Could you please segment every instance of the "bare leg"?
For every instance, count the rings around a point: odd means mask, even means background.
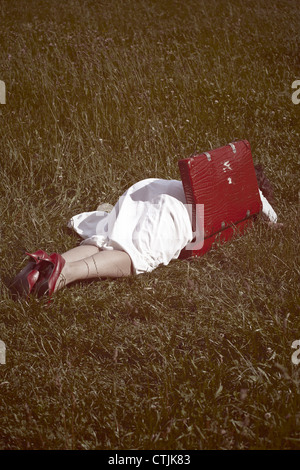
[[[131,259],[126,252],[117,250],[99,251],[96,247],[89,245],[81,245],[81,247],[88,247],[86,253],[90,253],[87,257],[81,258],[74,261],[68,261],[68,259],[77,258],[73,255],[83,255],[84,249],[77,253],[74,250],[70,255],[70,251],[62,255],[66,260],[66,263],[56,284],[55,291],[66,285],[78,280],[83,280],[97,278],[115,278],[132,275],[132,264]],[[92,254],[91,248],[96,248],[97,252]]]
[[[67,262],[72,262],[80,260],[86,258],[95,254],[99,252],[99,248],[97,246],[91,245],[79,245],[62,254],[62,256],[65,260]]]

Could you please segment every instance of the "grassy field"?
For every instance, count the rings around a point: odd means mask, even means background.
[[[0,365],[0,449],[300,449],[300,366],[292,362],[292,343],[300,338],[299,295],[299,105],[292,104],[292,82],[299,78],[300,13],[298,0],[99,0],[30,0],[2,0],[0,4],[0,79],[6,84],[6,104],[0,105],[1,173],[0,191],[1,233],[0,339],[6,343],[6,364]],[[261,162],[273,183],[276,199],[275,208],[285,228],[274,231],[260,220],[248,234],[193,261],[176,261],[151,273],[114,281],[105,280],[77,284],[59,292],[50,305],[46,299],[13,300],[7,285],[25,263],[24,252],[39,249],[63,252],[79,243],[78,237],[66,228],[71,215],[96,208],[101,201],[114,204],[125,189],[138,180],[151,177],[180,179],[177,161],[193,153],[224,145],[235,139],[249,139],[255,162]]]

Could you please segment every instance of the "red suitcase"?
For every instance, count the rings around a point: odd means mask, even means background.
[[[179,258],[185,258],[193,256],[201,256],[211,248],[214,242],[224,242],[230,239],[235,235],[243,233],[246,227],[252,224],[254,216],[261,211],[261,203],[255,171],[249,142],[245,139],[227,145],[223,147],[188,158],[183,159],[178,162],[187,203],[192,209],[192,224],[195,237],[192,243],[182,250]]]

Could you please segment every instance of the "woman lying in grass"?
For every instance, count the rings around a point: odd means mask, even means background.
[[[59,289],[75,281],[96,278],[115,278],[152,271],[160,264],[167,265],[171,260],[179,258],[180,251],[192,241],[193,235],[190,218],[185,201],[184,189],[181,180],[146,179],[131,186],[121,197],[110,213],[101,211],[87,212],[74,216],[68,224],[84,239],[80,245],[62,254],[54,253],[49,255],[42,250],[29,254],[30,260],[26,267],[17,275],[11,286],[12,290],[22,295],[33,293],[39,296],[46,294],[51,295]],[[270,204],[272,200],[272,188],[258,164],[255,168],[262,205],[262,211],[271,224],[277,224],[277,216]]]

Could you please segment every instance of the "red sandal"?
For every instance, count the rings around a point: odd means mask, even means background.
[[[31,259],[28,263],[17,275],[12,282],[10,286],[11,291],[16,295],[21,296],[28,296],[32,292],[35,285],[39,278],[39,266],[42,260],[50,260],[50,256],[42,250],[38,250],[37,252],[33,253],[26,253]]]
[[[59,253],[53,253],[50,255],[50,259],[46,259],[42,260],[39,269],[40,276],[34,287],[34,291],[38,297],[44,296],[42,295],[47,294],[51,297],[55,289],[56,284],[58,279],[65,264],[65,260]]]

